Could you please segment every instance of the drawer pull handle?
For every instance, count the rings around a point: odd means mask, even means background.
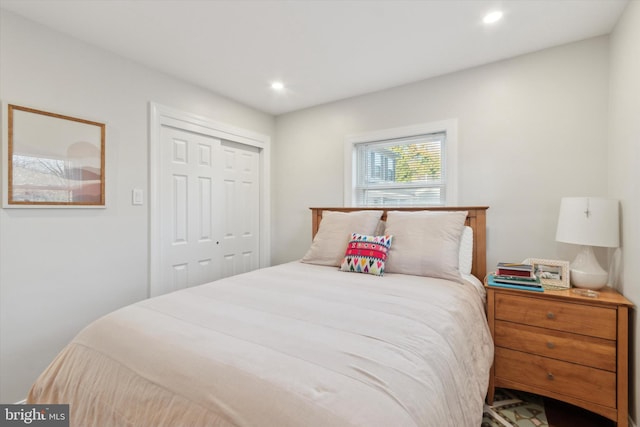
[[[547,373],[547,379],[550,380],[554,380],[554,375],[551,373]]]
[[[552,342],[547,342],[547,346],[550,350],[551,349],[555,348],[555,344]]]
[[[552,312],[548,312],[547,314],[547,318],[551,320],[555,319],[555,314]]]

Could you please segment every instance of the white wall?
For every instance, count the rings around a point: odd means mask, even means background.
[[[638,356],[640,352],[640,329],[638,325],[637,308],[640,304],[640,224],[640,158],[640,1],[631,1],[628,5],[614,32],[611,36],[610,57],[610,102],[609,159],[608,163],[610,195],[621,200],[622,214],[622,259],[623,273],[619,278],[619,287],[623,292],[635,305],[632,316],[631,339],[633,346],[631,353],[631,417],[638,426],[640,402],[640,393],[638,389],[640,382],[640,369]]]
[[[279,116],[276,122],[276,143],[273,155],[274,243],[272,256],[275,263],[296,259],[304,254],[311,240],[309,206],[339,206],[343,204],[343,144],[347,135],[449,119],[458,119],[459,185],[459,205],[488,205],[488,267],[499,261],[517,261],[529,257],[560,259],[572,259],[576,249],[554,241],[559,203],[562,196],[607,195],[607,183],[608,38],[599,37],[408,85]]]
[[[0,209],[0,402],[14,402],[24,398],[30,385],[57,353],[78,331],[92,320],[115,309],[146,297],[148,285],[148,206],[131,206],[131,189],[142,188],[148,201],[148,102],[152,101],[273,137],[274,131],[273,117],[77,41],[2,10],[0,14],[0,101],[17,104],[106,123],[106,209]],[[6,138],[6,129],[2,129],[2,139]]]

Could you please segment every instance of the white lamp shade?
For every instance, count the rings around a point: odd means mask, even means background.
[[[556,236],[556,240],[560,242],[582,245],[605,247],[619,247],[619,200],[593,197],[566,197],[561,199],[561,203]]]

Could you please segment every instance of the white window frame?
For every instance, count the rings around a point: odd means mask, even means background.
[[[344,148],[344,206],[356,206],[355,196],[356,174],[356,158],[355,153],[357,144],[401,138],[441,132],[446,132],[446,141],[442,151],[445,164],[446,195],[445,206],[454,206],[458,204],[458,173],[457,168],[458,158],[457,143],[458,138],[457,133],[458,123],[457,119],[449,119],[441,121],[381,130],[347,136]]]

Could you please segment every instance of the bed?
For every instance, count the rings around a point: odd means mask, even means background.
[[[485,207],[433,209],[394,209],[312,208],[312,245],[301,260],[258,270],[141,301],[96,320],[77,335],[39,377],[28,394],[27,403],[69,403],[71,426],[431,426],[480,427],[494,349],[485,318],[483,280],[485,273]],[[389,246],[380,268],[355,272],[348,249],[365,236],[375,237],[379,234]],[[449,271],[454,249],[457,272]],[[416,224],[430,223],[426,230],[415,230]],[[435,264],[425,272],[424,263]],[[339,245],[339,258],[332,254]],[[437,243],[443,248],[426,247]]]

